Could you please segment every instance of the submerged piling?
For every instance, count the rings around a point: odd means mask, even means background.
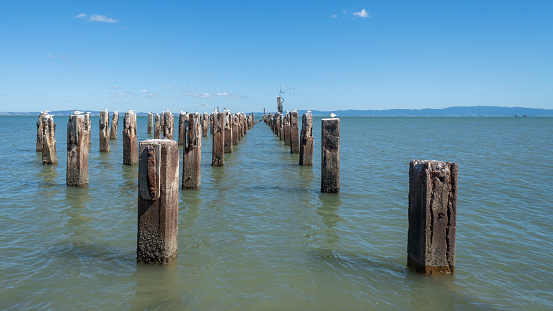
[[[149,112],[148,115],[147,133],[148,134],[153,134],[153,121],[154,123],[153,117],[153,113],[151,112]]]
[[[99,127],[99,151],[102,152],[110,152],[110,137],[109,116],[109,112],[104,110],[100,112]]]
[[[119,115],[117,111],[114,111],[112,115],[112,121],[111,126],[110,139],[113,140],[117,140],[117,136],[118,126]]]
[[[55,130],[56,126],[53,119],[53,116],[46,114],[42,116],[43,133],[42,138],[43,139],[42,146],[42,163],[45,165],[56,164],[58,163],[56,147]]]
[[[312,114],[308,112],[302,115],[302,122],[301,137],[300,146],[299,165],[306,166],[313,166],[313,156],[314,140],[312,132],[313,126],[313,119]]]
[[[138,174],[138,222],[137,245],[137,263],[168,263],[176,257],[177,253],[178,229],[178,207],[179,149],[176,141],[164,139],[151,139],[140,142],[140,158]]]
[[[409,222],[407,251],[408,255],[407,266],[414,271],[427,274],[440,273],[454,273],[455,267],[456,225],[457,183],[458,167],[456,163],[432,161],[411,160],[409,168],[409,201],[408,216]]]
[[[213,120],[212,128],[213,130],[212,158],[212,166],[224,166],[224,139],[225,117],[225,113],[214,112],[211,116]]]
[[[340,118],[329,118],[327,119],[322,119],[321,147],[321,192],[326,193],[340,193]]]
[[[196,113],[189,115],[185,122],[184,129],[185,127],[185,135],[183,155],[182,187],[182,189],[201,189],[201,146],[202,132],[203,132],[200,120],[200,115]]]
[[[134,165],[138,164],[138,149],[136,131],[136,114],[131,111],[127,111],[124,118],[123,141],[123,164],[128,165]]]
[[[88,171],[89,141],[89,129],[87,123],[87,119],[86,115],[70,115],[67,126],[67,159],[66,186],[85,187],[88,185],[89,176]]]

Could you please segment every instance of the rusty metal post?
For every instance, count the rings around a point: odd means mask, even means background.
[[[154,117],[152,112],[148,112],[148,119],[147,130],[147,134],[153,134],[154,121]]]
[[[128,165],[134,165],[138,164],[138,149],[136,131],[136,114],[132,111],[127,111],[124,118],[123,141],[123,164]]]
[[[118,126],[119,115],[117,111],[114,111],[112,117],[111,129],[110,134],[110,139],[113,140],[117,140],[117,136]]]
[[[200,189],[201,185],[201,150],[202,128],[199,113],[190,114],[185,123],[185,140],[183,154],[182,189]]]
[[[88,169],[89,143],[89,132],[86,115],[70,115],[67,126],[67,159],[66,186],[85,187],[88,185],[89,178]]]
[[[411,160],[409,168],[409,201],[408,216],[409,222],[407,251],[408,255],[407,266],[414,271],[427,274],[440,273],[454,273],[455,265],[456,227],[457,187],[458,165],[454,163],[434,161]]]
[[[185,123],[188,119],[188,115],[186,112],[182,111],[181,110],[179,115],[178,130],[178,145],[182,146],[183,144],[184,146],[185,136]]]
[[[321,154],[321,192],[326,193],[340,193],[340,118],[330,118],[328,119],[322,119],[322,124],[321,128],[322,130],[321,137],[322,141],[321,146],[322,147]]]
[[[100,112],[99,127],[99,151],[102,152],[110,152],[110,135],[109,116],[109,112],[104,110]]]
[[[140,142],[140,157],[138,175],[138,222],[137,245],[137,263],[167,263],[174,259],[177,255],[178,229],[178,204],[179,196],[178,189],[179,167],[179,149],[176,141],[164,139],[151,139]]]
[[[212,166],[224,166],[224,138],[225,118],[225,114],[223,113],[215,112],[211,115],[213,119],[212,129],[213,127],[213,133],[212,156]]]
[[[55,124],[52,115],[44,114],[42,118],[43,132],[42,139],[43,137],[42,158],[42,163],[45,165],[56,164],[58,163],[56,147],[55,130],[56,125]]]
[[[313,166],[313,156],[314,140],[312,132],[313,126],[313,118],[311,113],[304,113],[302,116],[302,124],[301,135],[300,148],[299,165],[306,166]]]

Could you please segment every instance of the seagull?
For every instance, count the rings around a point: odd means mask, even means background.
[[[51,111],[45,110],[44,109],[44,113],[47,114]]]
[[[335,116],[336,118],[336,114],[334,113],[330,113],[330,117],[334,118]]]
[[[102,109],[105,111],[109,111],[109,109],[107,108]]]
[[[91,114],[91,112],[86,112],[86,114]]]
[[[73,110],[74,114],[79,115],[84,113],[82,111],[74,110],[74,112]]]
[[[309,109],[305,112],[307,113],[311,113],[311,111]]]

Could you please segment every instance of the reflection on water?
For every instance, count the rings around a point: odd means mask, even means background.
[[[340,219],[338,212],[342,202],[339,194],[333,194],[323,193],[318,196],[322,203],[317,209],[317,214],[322,217],[322,220],[326,227],[326,229],[324,232],[325,237],[324,242],[324,248],[334,249],[339,240],[339,236],[335,227]]]
[[[157,265],[137,264],[136,271],[133,275],[136,284],[131,310],[181,310],[185,308],[187,304],[184,300],[185,294],[183,285],[186,280],[179,279],[178,266],[175,262],[165,265]]]

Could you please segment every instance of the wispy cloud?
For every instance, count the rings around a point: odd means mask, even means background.
[[[233,94],[225,92],[219,92],[221,93],[216,93],[217,96],[232,98],[247,98],[249,97],[235,94]]]
[[[210,94],[206,92],[202,93],[186,93],[183,95],[188,96],[202,98],[216,99],[215,98],[215,97]]]
[[[144,89],[144,90],[139,91],[142,93],[147,93],[148,91]]]
[[[366,9],[363,8],[362,10],[358,12],[354,12],[353,15],[361,18],[367,18],[371,17],[369,15],[370,12],[367,12]]]
[[[121,89],[121,87],[119,86],[113,86],[112,89]]]
[[[113,98],[114,97],[117,97],[129,95],[133,95],[133,93],[131,92],[118,92],[116,93],[112,93]]]
[[[168,89],[173,89],[173,87],[171,86],[163,86],[163,88]]]
[[[336,14],[334,14],[330,16],[331,18],[335,19],[339,16]]]
[[[113,23],[118,23],[119,21],[112,18],[107,17],[104,15],[92,15],[89,20],[92,21],[102,22]]]
[[[87,15],[83,13],[76,15],[75,18],[86,18]]]

